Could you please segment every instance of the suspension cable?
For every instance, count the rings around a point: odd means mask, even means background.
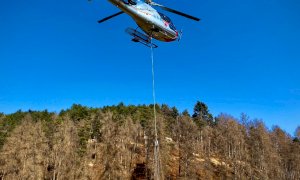
[[[155,81],[154,64],[154,57],[152,41],[152,37],[150,37],[151,49],[151,53],[152,71],[152,86],[153,104],[154,122],[155,137],[154,146],[154,180],[159,180],[160,178],[160,171],[159,148],[158,137],[157,128],[157,124],[156,107],[156,102],[155,85]]]

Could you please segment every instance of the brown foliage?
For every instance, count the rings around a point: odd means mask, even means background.
[[[153,121],[151,114],[151,107],[144,106],[138,107],[127,107],[123,105],[105,108],[104,112],[100,109],[91,109],[77,105],[72,109],[64,112],[59,115],[47,115],[47,111],[40,114],[27,113],[13,129],[6,134],[4,144],[0,152],[0,179],[151,179],[153,175],[153,152],[154,146]],[[199,126],[188,114],[179,115],[176,109],[169,109],[166,105],[161,112],[158,106],[158,126],[159,138],[161,179],[293,179],[300,179],[300,143],[285,132],[276,126],[270,131],[265,126],[263,122],[258,120],[251,121],[243,115],[242,124],[236,119],[223,113],[217,117],[218,121]],[[5,124],[7,120],[3,114],[0,123]],[[295,137],[299,136],[297,129]]]

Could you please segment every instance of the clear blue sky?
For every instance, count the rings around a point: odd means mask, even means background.
[[[191,21],[178,16],[167,13],[173,20],[178,29],[183,29],[183,38],[181,42],[165,43],[157,42],[159,48],[155,50],[156,90],[158,103],[165,103],[183,110],[188,108],[191,112],[196,100],[204,101],[215,116],[223,112],[239,117],[240,113],[245,112],[252,118],[262,118],[270,128],[275,123],[291,134],[300,122],[300,0],[232,0],[207,1],[191,0],[161,0],[157,2],[202,18],[200,23]],[[75,103],[96,107],[115,104],[122,101],[126,104],[152,104],[150,50],[141,45],[132,43],[129,36],[123,31],[128,27],[136,27],[134,22],[124,14],[103,24],[97,24],[97,20],[119,11],[107,1],[96,1],[92,3],[85,1],[58,0],[46,1],[29,0],[25,1],[17,0],[13,1],[1,1],[0,8],[0,112],[10,113],[20,109],[24,110],[28,109],[58,111]]]

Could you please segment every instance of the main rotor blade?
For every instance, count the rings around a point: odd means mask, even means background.
[[[153,2],[152,1],[151,5],[160,7],[161,8],[172,13],[188,18],[196,21],[200,21],[200,19],[196,17],[189,15],[173,9],[167,7]]]
[[[100,23],[101,23],[110,19],[114,17],[124,13],[125,12],[121,11],[117,13],[102,19],[97,22]]]
[[[200,19],[196,17],[189,15],[173,9],[166,7],[162,6],[164,7],[160,7],[163,9],[167,11],[171,12],[175,14],[180,15],[187,18],[197,21],[200,21]]]

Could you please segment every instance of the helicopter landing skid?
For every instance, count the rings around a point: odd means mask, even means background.
[[[132,28],[127,28],[125,32],[132,36],[133,37],[132,41],[134,42],[138,42],[148,47],[157,48],[158,46],[153,43],[152,44],[151,37],[140,32]]]

